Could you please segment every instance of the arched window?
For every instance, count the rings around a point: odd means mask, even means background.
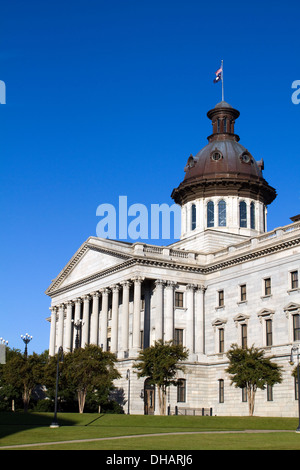
[[[220,200],[218,204],[218,225],[221,226],[226,226],[226,203],[224,200]]]
[[[240,227],[247,227],[247,206],[245,201],[241,201],[239,205],[239,209],[240,215],[239,213],[240,223]]]
[[[195,230],[196,226],[196,205],[194,204],[192,204],[191,209],[191,230]]]
[[[251,229],[255,229],[255,206],[254,202],[251,202],[250,207],[250,225]]]
[[[211,201],[209,201],[207,205],[207,227],[214,227],[214,203]]]
[[[227,119],[228,118],[224,117],[223,122],[223,130],[226,134],[227,130]]]

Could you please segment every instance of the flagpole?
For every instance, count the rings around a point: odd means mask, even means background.
[[[221,65],[222,71],[222,101],[224,101],[224,87],[223,72],[223,60],[221,61],[222,67]]]

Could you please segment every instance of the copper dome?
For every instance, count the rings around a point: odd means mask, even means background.
[[[187,202],[200,197],[222,196],[227,195],[247,197],[269,204],[276,198],[276,190],[267,184],[262,174],[263,166],[263,160],[257,162],[248,150],[239,143],[239,136],[234,133],[235,119],[241,114],[227,103],[222,101],[206,114],[212,120],[213,134],[208,137],[208,144],[194,156],[190,155],[185,168],[186,175],[179,187],[174,189],[171,195],[175,202],[181,205]]]

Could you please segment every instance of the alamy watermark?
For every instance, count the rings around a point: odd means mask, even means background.
[[[300,80],[294,80],[292,84],[292,89],[296,89],[292,94],[291,99],[294,105],[295,104],[299,104],[300,102]]]
[[[113,204],[105,203],[98,206],[96,211],[96,215],[102,217],[98,223],[96,229],[97,236],[101,238],[128,240],[136,240],[140,239],[145,240],[154,239],[152,240],[165,239],[179,239],[181,234],[181,207],[175,204],[169,205],[165,203],[159,204],[152,204],[149,211],[147,206],[141,203],[135,203],[128,206],[127,196],[119,196],[118,207],[116,208]]]
[[[6,86],[4,81],[0,80],[0,104],[6,104]]]

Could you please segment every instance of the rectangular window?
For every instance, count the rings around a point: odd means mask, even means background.
[[[272,320],[268,319],[267,321],[266,319],[266,346],[272,346]]]
[[[298,271],[294,271],[290,273],[291,275],[291,289],[297,289],[298,287]]]
[[[219,353],[223,353],[224,351],[224,330],[225,329],[221,328],[219,330]]]
[[[220,307],[224,306],[224,290],[220,290],[219,292],[218,290],[218,306]]]
[[[267,401],[273,401],[273,387],[271,385],[267,385]]]
[[[247,300],[246,293],[246,284],[242,285],[240,287],[240,298],[241,302],[243,302]]]
[[[224,403],[224,381],[225,380],[221,379],[219,381],[219,403]]]
[[[177,385],[177,402],[186,402],[186,380],[182,379],[179,379]]]
[[[264,279],[264,295],[267,296],[271,295],[271,278],[268,278]]]
[[[183,329],[175,329],[174,334],[174,344],[177,345],[183,345]]]
[[[300,339],[300,327],[299,314],[295,314],[294,316],[293,314],[293,325],[294,341],[299,341]]]
[[[175,307],[178,308],[182,308],[183,306],[183,292],[180,292],[176,291],[175,294]]]
[[[247,326],[246,324],[242,324],[241,327],[241,339],[242,347],[243,349],[247,348]]]

